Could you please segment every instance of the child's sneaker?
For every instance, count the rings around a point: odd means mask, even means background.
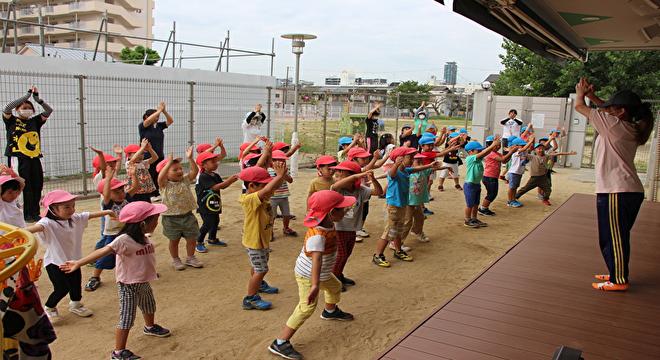
[[[272,303],[268,301],[262,300],[259,295],[255,295],[249,296],[244,297],[243,302],[243,309],[248,310],[256,309],[259,310],[267,310],[272,307]]]
[[[479,226],[478,224],[473,221],[473,219],[469,219],[464,221],[464,226],[472,228],[478,228]]]
[[[157,324],[155,324],[151,327],[144,326],[143,331],[144,334],[146,335],[164,338],[165,337],[169,337],[171,334],[170,330],[164,328]]]
[[[425,243],[430,241],[430,239],[426,236],[424,232],[423,232],[419,234],[413,233],[411,231],[411,233],[415,238],[416,236],[417,241]]]
[[[545,198],[542,202],[543,204],[547,206],[551,206],[552,205],[549,200],[545,200]]]
[[[341,311],[338,306],[335,306],[335,310],[332,312],[328,312],[325,308],[321,314],[321,318],[325,320],[333,320],[346,321],[350,321],[354,319],[354,317],[352,314]]]
[[[407,254],[405,250],[404,251],[402,246],[402,250],[394,252],[394,257],[400,260],[408,262],[413,261],[413,257]]]
[[[58,322],[62,319],[61,318],[57,309],[55,308],[44,307],[45,311],[46,314],[51,323],[53,323],[53,324]]]
[[[225,247],[227,246],[227,243],[218,239],[210,239],[206,242],[210,245]]]
[[[541,194],[537,194],[537,199],[542,200],[544,199],[544,196]]]
[[[185,270],[186,267],[185,266],[182,262],[180,258],[173,258],[172,261],[172,265],[175,270],[180,271]]]
[[[488,208],[484,208],[480,207],[478,209],[478,213],[487,216],[494,216],[495,214],[496,213],[492,211]]]
[[[356,236],[355,242],[358,243],[359,243],[363,242],[364,238],[359,236]]]
[[[428,209],[429,208],[424,208],[423,213],[425,215],[434,215],[434,212]]]
[[[283,234],[286,236],[297,237],[298,235],[298,233],[294,230],[290,228],[286,228],[284,229],[283,230]]]
[[[605,281],[607,282],[593,283],[592,282],[592,287],[595,289],[605,291],[624,291],[628,290],[629,286],[629,284],[616,284],[609,281]]]
[[[205,243],[197,243],[195,249],[197,252],[202,253],[207,253],[208,251],[207,247],[203,244]]]
[[[378,255],[374,254],[372,258],[372,262],[377,265],[381,267],[390,267],[390,263],[388,262],[383,254]]]
[[[295,350],[289,341],[286,341],[280,345],[278,345],[277,340],[274,340],[268,348],[271,353],[278,355],[286,359],[291,359],[296,360],[303,359],[303,356]]]
[[[118,352],[116,351],[112,351],[111,356],[111,360],[134,360],[141,359],[141,357],[136,355],[129,350],[125,349]]]
[[[463,191],[463,188],[460,186],[462,185],[456,184],[455,187],[457,190],[462,191]]]
[[[507,204],[508,207],[518,208],[523,206],[522,203],[521,203],[516,200],[512,200],[514,201],[508,201]]]
[[[100,286],[101,282],[99,277],[90,277],[90,278],[86,284],[85,287],[85,291],[95,291]]]
[[[193,255],[194,256],[187,257],[186,262],[185,260],[185,265],[195,268],[203,268],[203,263],[200,261]]]
[[[474,224],[475,223],[480,227],[487,227],[488,225],[487,223],[483,222],[476,218],[471,220],[473,220]]]
[[[78,301],[71,301],[69,304],[69,311],[72,313],[81,317],[89,317],[93,315],[93,311],[83,306],[83,304]]]
[[[262,281],[261,283],[258,291],[262,293],[271,294],[275,294],[279,292],[279,290],[277,287],[273,287],[269,285],[266,281]]]
[[[356,284],[354,280],[351,279],[344,276],[340,276],[342,277],[339,279],[342,284],[346,286],[353,286]]]
[[[405,251],[409,251],[413,249],[412,248],[403,244],[401,246],[401,250]],[[390,249],[396,251],[396,248],[393,241],[390,241],[388,245]]]
[[[356,231],[356,236],[364,238],[366,238],[370,236],[368,232],[365,231],[365,229],[359,229],[361,230]]]

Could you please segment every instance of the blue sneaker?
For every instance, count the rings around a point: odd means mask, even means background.
[[[522,203],[521,203],[516,200],[512,200],[514,201],[509,201],[507,204],[508,207],[518,208],[523,206]]]
[[[275,287],[270,286],[266,281],[262,281],[260,287],[258,291],[261,293],[271,294],[275,294],[279,292],[279,289]]]
[[[226,247],[227,245],[227,243],[217,239],[210,239],[206,242],[210,245]]]
[[[434,212],[426,208],[424,208],[423,213],[425,215],[434,215]]]
[[[248,310],[256,309],[259,310],[267,310],[272,307],[272,303],[261,299],[260,295],[255,295],[253,296],[248,296],[244,297],[243,302],[243,309]]]
[[[205,243],[197,243],[196,247],[195,248],[197,252],[202,253],[207,253],[208,251],[208,250],[204,244]]]

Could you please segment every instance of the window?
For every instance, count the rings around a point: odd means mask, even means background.
[[[115,19],[111,17],[108,17],[107,21],[109,24],[113,24],[115,23]]]
[[[275,94],[275,98],[280,98],[280,94]]]
[[[110,4],[115,4],[114,0],[105,0],[105,3]]]

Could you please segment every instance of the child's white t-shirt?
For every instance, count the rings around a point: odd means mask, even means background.
[[[44,230],[38,234],[39,241],[46,247],[43,264],[46,266],[50,264],[61,265],[68,261],[82,259],[82,240],[84,229],[87,228],[90,212],[83,212],[81,213],[75,213],[70,220],[55,220],[45,217],[39,220],[37,224],[43,226]]]
[[[526,158],[526,154],[523,152],[515,152],[511,157],[511,161],[508,173],[511,173],[521,175],[523,174],[525,170],[525,166],[524,161]]]
[[[1,222],[21,228],[27,227],[24,219],[22,210],[19,207],[16,201],[12,202],[6,202],[0,198],[0,222]],[[0,234],[4,234],[4,231],[0,231]]]

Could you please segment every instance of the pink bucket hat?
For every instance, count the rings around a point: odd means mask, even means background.
[[[128,204],[121,209],[119,216],[119,221],[123,223],[138,223],[153,215],[160,214],[164,212],[168,209],[166,205],[160,204],[152,204],[147,202],[141,201],[136,201]]]
[[[20,183],[24,183],[23,179],[21,178],[14,177],[7,175],[4,175],[0,176],[0,185],[1,185],[9,181],[14,180]]]
[[[117,180],[119,179],[113,178],[112,178],[110,182],[110,189],[113,190],[120,188],[126,185],[127,183],[128,182]],[[102,179],[97,186],[97,191],[102,195],[103,191],[105,185],[106,179]]]
[[[46,216],[51,205],[70,201],[75,199],[77,197],[64,190],[53,190],[45,195],[42,201],[42,205],[44,208],[41,214],[42,217],[46,217]]]

